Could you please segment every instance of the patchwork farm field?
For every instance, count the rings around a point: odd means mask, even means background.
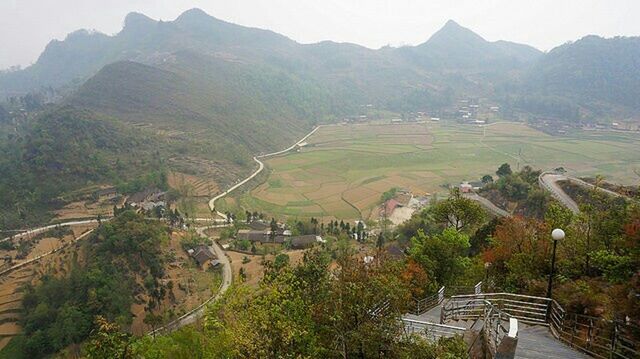
[[[250,191],[218,202],[220,208],[231,210],[255,210],[279,217],[318,217],[344,219],[373,218],[382,193],[393,187],[408,188],[415,194],[447,194],[447,184],[456,184],[465,180],[477,180],[486,174],[492,174],[501,163],[509,162],[514,170],[519,166],[529,165],[535,168],[550,169],[562,166],[575,176],[602,174],[608,180],[624,184],[634,184],[640,179],[634,171],[640,169],[640,139],[637,134],[627,133],[583,131],[563,137],[551,136],[522,124],[510,123],[497,123],[485,127],[429,123],[425,124],[368,124],[328,126],[320,128],[300,151],[269,159],[265,163],[270,170],[269,179]]]

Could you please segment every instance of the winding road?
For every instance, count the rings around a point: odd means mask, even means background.
[[[625,197],[620,194],[594,185],[575,177],[549,172],[542,172],[538,178],[539,184],[545,189],[552,193],[552,195],[566,207],[570,209],[575,214],[580,213],[579,207],[577,203],[562,189],[558,183],[560,181],[567,181],[592,189],[597,189],[602,192],[611,196],[618,197]]]
[[[19,239],[26,236],[37,234],[59,227],[60,227],[91,224],[98,223],[98,219],[90,219],[88,220],[70,221],[41,227],[34,229],[29,230],[12,236],[0,239],[0,243],[11,239]],[[103,219],[103,221],[107,221],[110,219]]]
[[[154,335],[160,333],[173,331],[183,326],[194,323],[204,315],[207,304],[220,298],[232,284],[232,272],[230,262],[223,249],[212,239],[212,244],[209,248],[215,254],[222,265],[222,282],[216,294],[192,310],[164,326],[149,333],[149,335]],[[258,168],[246,178],[214,197],[209,202],[209,206],[212,211],[215,211],[215,201],[224,197],[241,186],[250,181],[263,171],[265,166],[260,159],[275,156],[286,153],[294,149],[317,131],[322,125],[317,126],[293,145],[283,150],[266,154],[254,156],[253,159],[258,164]],[[196,228],[197,233],[203,237],[207,237],[204,231],[209,228],[222,227],[226,225],[214,225],[216,226],[200,227]],[[216,211],[218,215],[226,220],[226,215]]]
[[[212,244],[209,248],[217,257],[222,266],[222,280],[219,288],[216,294],[192,310],[168,324],[149,333],[151,335],[164,332],[169,332],[177,329],[183,326],[194,323],[204,315],[207,304],[221,297],[232,284],[232,272],[230,262],[223,249],[212,238]],[[212,198],[209,202],[209,206],[213,212],[215,209],[215,201],[227,195],[233,191],[251,180],[264,170],[265,164],[259,159],[275,156],[289,152],[302,143],[324,125],[320,125],[315,127],[301,139],[291,146],[280,151],[254,156],[253,159],[258,164],[258,168],[246,178],[223,192]],[[37,234],[59,227],[84,225],[98,223],[98,219],[83,220],[64,222],[45,226],[29,230],[15,235],[0,239],[0,242],[21,238]],[[60,248],[28,261],[7,269],[0,273],[0,275],[10,272],[20,267],[28,265],[56,252],[63,248]],[[227,226],[224,224],[216,224],[218,225],[196,227],[196,232],[202,236],[207,237],[204,231],[209,228],[222,227]],[[90,230],[77,238],[76,241],[81,240],[94,231]],[[196,221],[211,221],[211,219],[205,218],[197,218]],[[226,216],[222,213],[215,211],[220,217],[226,220]],[[214,223],[219,223],[221,220],[213,220]],[[103,219],[104,222],[110,219]]]
[[[235,190],[248,182],[254,178],[260,173],[262,172],[265,166],[263,162],[259,159],[271,157],[286,153],[292,150],[297,146],[304,142],[320,128],[327,125],[318,125],[302,138],[291,146],[283,150],[266,154],[258,155],[253,157],[253,160],[258,164],[258,168],[251,174],[246,178],[231,187],[225,191],[212,198],[209,202],[209,206],[211,211],[215,211],[215,201],[226,196],[231,192]],[[226,215],[220,212],[216,211],[217,214],[222,218],[226,219]]]
[[[465,196],[464,197],[475,201],[482,205],[486,209],[490,212],[499,217],[508,217],[512,215],[505,210],[497,206],[492,202],[486,198],[481,196],[476,193],[466,193],[462,195]]]
[[[575,214],[578,214],[580,211],[577,203],[562,189],[558,183],[560,181],[564,181],[569,180],[567,176],[561,174],[557,174],[553,173],[544,172],[540,174],[538,179],[540,186],[548,191],[562,204],[569,209]]]

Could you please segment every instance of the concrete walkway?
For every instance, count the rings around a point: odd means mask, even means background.
[[[516,349],[515,358],[532,359],[558,359],[562,358],[571,359],[585,359],[590,357],[570,347],[553,336],[548,328],[544,326],[533,326],[520,324],[518,335],[518,343]]]

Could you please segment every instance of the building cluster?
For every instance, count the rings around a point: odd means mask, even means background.
[[[154,209],[157,207],[166,207],[166,203],[164,199],[166,192],[160,190],[156,188],[149,188],[142,191],[135,193],[128,198],[127,199],[126,203],[132,207],[136,207],[148,211]]]
[[[321,236],[313,234],[293,236],[291,230],[279,229],[273,234],[270,229],[265,229],[261,230],[257,229],[242,229],[237,232],[236,239],[239,240],[247,240],[253,243],[270,244],[268,243],[277,244],[283,244],[288,243],[291,249],[303,249],[310,248],[317,243],[323,243],[324,241]]]

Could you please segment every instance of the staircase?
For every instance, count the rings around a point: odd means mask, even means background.
[[[478,289],[482,284],[478,283],[469,295],[455,295],[445,299],[444,288],[441,288],[439,299],[423,302],[409,314],[403,317],[407,331],[422,333],[429,339],[436,339],[443,336],[463,335],[471,347],[476,341],[475,337],[482,333],[484,355],[488,358],[543,358],[547,359],[564,358],[614,358],[623,359],[640,358],[639,346],[631,332],[638,329],[619,323],[574,314],[568,315],[554,299],[506,293],[481,293]],[[470,347],[470,356],[480,358],[480,354],[473,355]]]
[[[542,326],[522,325],[518,334],[518,342],[514,358],[541,359],[568,359],[589,358],[587,355],[577,351],[556,338],[551,332],[548,327]]]

